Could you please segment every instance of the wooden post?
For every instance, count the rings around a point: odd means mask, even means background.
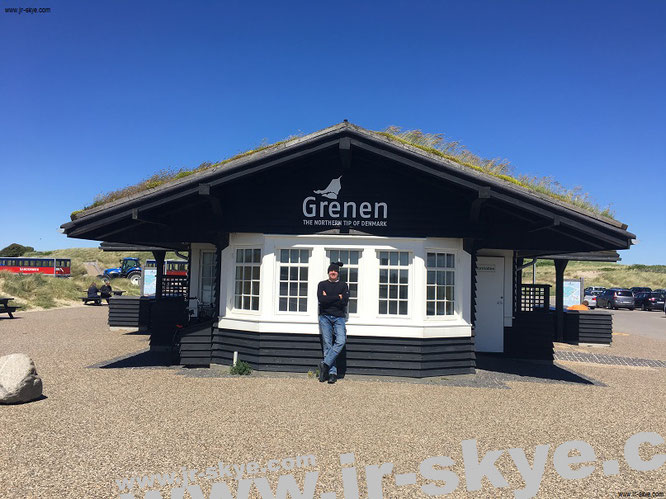
[[[513,306],[514,315],[521,310],[522,294],[522,282],[523,272],[524,258],[518,257],[515,262],[515,268],[514,266],[515,273],[514,286],[515,284],[514,301],[514,308]]]
[[[156,278],[156,285],[155,300],[161,300],[163,293],[163,289],[164,267],[166,251],[164,250],[156,250],[152,252],[156,262],[157,273]]]
[[[556,308],[555,312],[556,328],[556,341],[563,341],[564,337],[564,318],[563,287],[564,273],[569,260],[564,259],[562,260],[554,260],[554,262],[556,273]]]

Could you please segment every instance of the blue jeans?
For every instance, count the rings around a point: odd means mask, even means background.
[[[328,366],[330,366],[329,373],[337,375],[336,359],[344,347],[346,340],[346,333],[345,318],[328,315],[319,315],[319,326],[323,341],[323,345],[324,363]]]

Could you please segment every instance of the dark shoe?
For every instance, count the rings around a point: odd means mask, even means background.
[[[337,383],[336,382],[337,380],[337,376],[334,374],[330,374],[328,379],[328,383],[331,384]]]
[[[328,372],[328,367],[323,361],[319,363],[319,381],[322,382],[326,381],[326,379]]]

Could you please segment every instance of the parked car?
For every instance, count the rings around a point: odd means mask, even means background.
[[[629,290],[635,295],[636,293],[647,292],[652,292],[652,289],[648,287],[633,287]]]
[[[583,301],[587,301],[590,308],[593,309],[597,307],[597,296],[598,296],[604,292],[602,291],[591,291],[587,293],[586,293],[583,299]]]
[[[635,301],[633,293],[629,289],[611,288],[605,291],[597,297],[597,307],[611,309],[626,308],[633,311],[635,307]]]
[[[641,310],[659,310],[663,309],[666,303],[666,293],[654,292],[647,292],[637,293],[635,297],[635,306],[641,308]]]
[[[605,287],[597,286],[591,286],[584,289],[584,295],[589,295],[596,292],[596,293],[600,293],[606,290],[606,288]]]

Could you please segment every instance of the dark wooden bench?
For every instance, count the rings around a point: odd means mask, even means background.
[[[102,296],[93,297],[89,297],[85,296],[87,297],[83,297],[79,298],[83,301],[84,305],[86,305],[90,302],[92,302],[96,305],[101,305],[102,300]]]
[[[17,309],[22,308],[19,306],[9,305],[9,301],[13,300],[13,298],[6,297],[2,297],[0,300],[0,313],[7,313],[12,320],[14,318],[13,314]]]

